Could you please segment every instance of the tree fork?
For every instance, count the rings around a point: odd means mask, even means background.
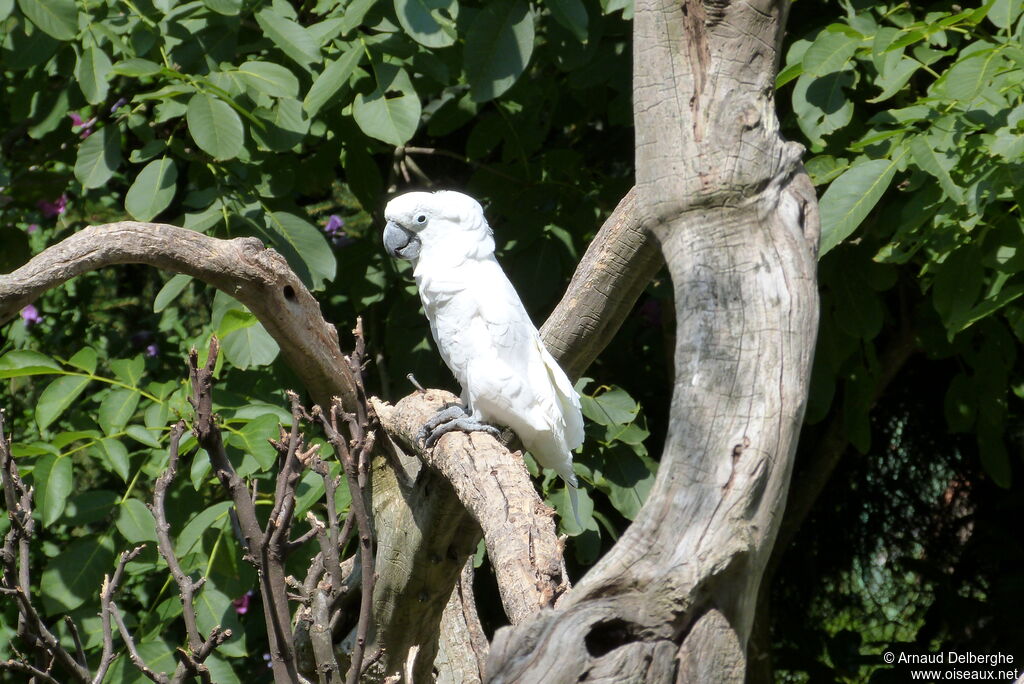
[[[634,26],[634,99],[638,218],[659,242],[674,285],[677,327],[671,423],[655,487],[633,525],[555,610],[496,635],[487,669],[492,682],[614,680],[615,673],[636,672],[641,681],[741,682],[759,583],[780,521],[805,404],[817,323],[816,256],[818,225],[813,190],[799,163],[801,147],[780,139],[774,111],[774,77],[785,12],[785,2],[715,2],[646,0],[637,4]]]

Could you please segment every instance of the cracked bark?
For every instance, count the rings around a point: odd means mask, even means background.
[[[779,525],[804,408],[817,321],[816,256],[818,223],[813,190],[799,163],[801,147],[780,139],[771,96],[785,9],[784,2],[670,2],[649,0],[637,3],[634,25],[634,109],[636,128],[637,207],[640,222],[655,235],[671,273],[675,294],[677,328],[671,422],[656,483],[640,515],[619,541],[559,604],[531,621],[497,632],[488,663],[488,678],[493,682],[613,680],[627,672],[629,681],[741,682],[746,668],[745,650],[753,619],[758,587]]]

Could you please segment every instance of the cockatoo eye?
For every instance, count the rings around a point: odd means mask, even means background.
[[[421,214],[422,215],[418,215],[415,219],[418,224],[423,224],[426,222],[427,218],[426,216]]]

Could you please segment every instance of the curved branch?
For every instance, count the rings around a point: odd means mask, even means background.
[[[541,334],[547,348],[571,378],[577,379],[608,344],[616,333],[647,285],[664,263],[658,244],[651,233],[642,226],[636,204],[636,190],[635,186],[622,199],[593,239],[576,270],[564,296],[541,328]]]
[[[329,409],[331,396],[341,397],[347,410],[354,410],[356,401],[354,380],[342,356],[335,327],[324,320],[317,302],[277,252],[268,249],[256,238],[219,239],[170,225],[127,221],[85,228],[45,250],[14,272],[0,276],[0,324],[5,323],[44,292],[78,275],[110,265],[140,263],[195,277],[231,295],[247,306],[279,344],[286,361],[299,377],[316,402]]]
[[[399,438],[431,468],[440,473],[451,485],[456,495],[482,530],[490,562],[495,571],[505,612],[512,623],[517,624],[553,602],[569,585],[562,566],[562,545],[557,537],[552,510],[543,503],[536,491],[520,455],[510,452],[493,437],[487,434],[454,432],[444,436],[433,449],[423,449],[416,436],[423,423],[445,404],[458,400],[453,394],[436,389],[404,397],[395,407],[375,399],[371,401],[385,431]]]

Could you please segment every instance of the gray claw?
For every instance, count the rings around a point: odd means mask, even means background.
[[[471,418],[462,405],[449,405],[433,416],[423,427],[418,434],[418,439],[423,440],[426,448],[431,448],[443,435],[456,430],[467,432],[483,431],[500,438],[501,432],[498,428]]]

